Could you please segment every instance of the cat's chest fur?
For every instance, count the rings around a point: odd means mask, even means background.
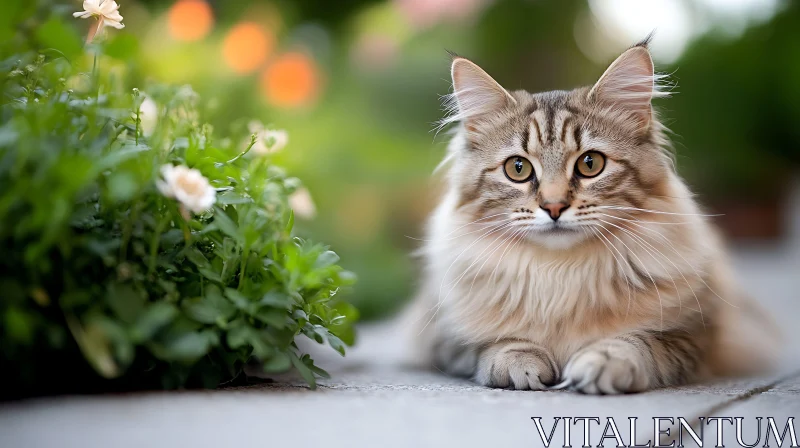
[[[664,291],[659,298],[646,297],[649,293],[631,283],[631,289],[626,288],[619,270],[619,264],[611,252],[604,250],[586,250],[573,253],[535,248],[501,229],[492,232],[492,226],[462,228],[452,217],[452,213],[442,213],[434,219],[433,236],[436,243],[428,245],[429,273],[429,295],[438,298],[436,308],[436,325],[443,325],[460,338],[470,342],[486,343],[501,339],[516,338],[538,342],[551,348],[558,358],[564,357],[589,341],[637,329],[659,327],[664,316],[668,325],[673,312],[677,313],[675,291]]]

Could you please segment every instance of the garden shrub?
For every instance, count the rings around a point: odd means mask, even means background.
[[[302,185],[270,162],[268,155],[248,152],[255,145],[275,146],[273,138],[234,134],[219,138],[211,126],[203,123],[197,95],[188,86],[174,87],[152,84],[140,91],[126,84],[125,76],[89,62],[69,59],[54,50],[15,55],[0,62],[0,326],[1,366],[13,378],[3,386],[5,397],[47,393],[214,386],[242,378],[244,364],[256,362],[270,373],[296,369],[311,386],[324,373],[294,342],[301,334],[344,354],[346,344],[352,344],[355,310],[336,295],[341,287],[352,284],[354,276],[337,265],[338,256],[328,248],[293,235],[294,215],[286,199]],[[89,44],[88,51],[102,52],[103,44]]]

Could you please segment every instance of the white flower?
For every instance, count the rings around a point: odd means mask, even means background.
[[[159,117],[158,114],[158,105],[150,98],[146,96],[140,106],[139,110],[140,128],[144,136],[148,137],[152,135],[157,125]]]
[[[216,201],[216,191],[210,184],[208,180],[198,170],[189,168],[183,165],[175,166],[167,164],[161,167],[161,172],[164,179],[156,182],[158,188],[164,196],[175,199],[181,203],[185,208],[195,213],[200,213],[209,209]]]
[[[316,215],[316,208],[309,191],[305,188],[299,188],[289,196],[288,201],[296,216],[305,219],[313,219]]]
[[[119,29],[125,28],[122,23],[123,17],[118,13],[119,6],[114,0],[84,0],[83,5],[83,11],[73,13],[73,17],[86,19],[92,17],[97,17],[100,22],[97,29],[102,29],[103,26],[110,26]]]
[[[288,143],[288,133],[284,130],[273,130],[267,129],[258,121],[254,120],[249,123],[248,127],[251,133],[256,134],[257,139],[251,150],[255,154],[260,155],[264,155],[277,152],[283,149]]]

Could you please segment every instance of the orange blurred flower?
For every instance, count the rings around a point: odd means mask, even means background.
[[[285,53],[274,61],[263,73],[261,79],[261,87],[269,102],[278,107],[296,107],[310,104],[316,97],[320,87],[320,77],[318,69],[315,63],[308,55],[299,52]]]
[[[206,1],[200,0],[180,0],[173,5],[169,11],[168,16],[168,25],[170,34],[177,40],[184,41],[196,41],[201,39],[209,33],[213,25],[214,19],[211,8]]]
[[[223,56],[226,62],[235,72],[243,74],[252,72],[264,63],[275,45],[275,37],[261,26],[252,22],[242,22],[232,28],[226,37],[223,43]]]

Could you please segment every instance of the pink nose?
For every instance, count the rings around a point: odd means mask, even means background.
[[[558,220],[563,211],[569,207],[569,204],[560,201],[558,202],[546,202],[541,205],[540,208],[546,211],[549,215],[554,221]]]

